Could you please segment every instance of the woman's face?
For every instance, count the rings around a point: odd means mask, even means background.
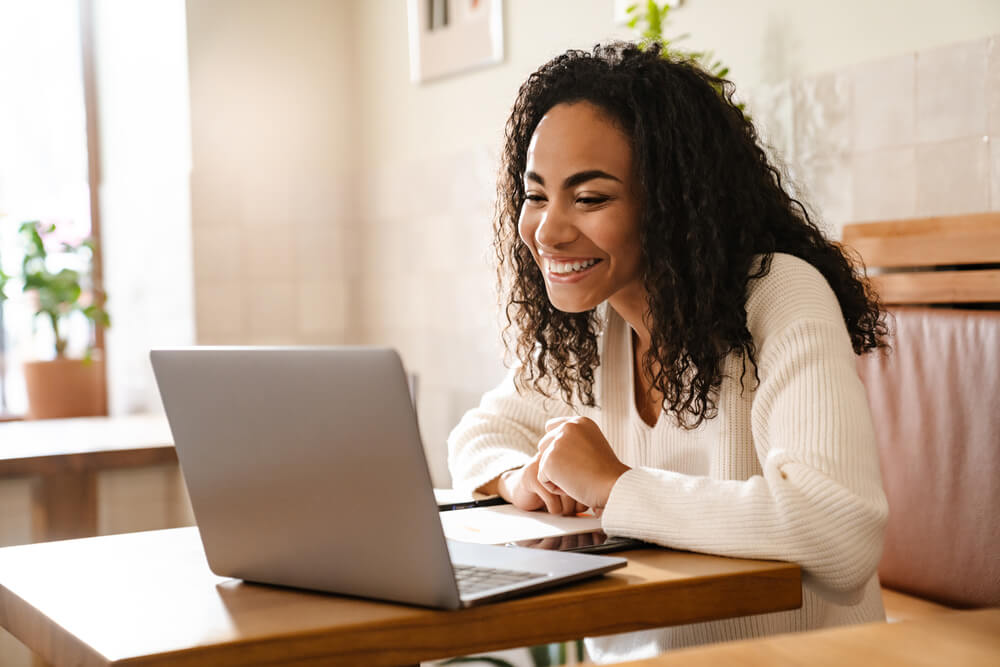
[[[556,105],[546,113],[535,130],[528,149],[524,181],[526,196],[519,218],[519,235],[532,253],[544,277],[548,297],[555,308],[565,312],[585,312],[607,300],[620,313],[644,302],[640,272],[639,201],[633,177],[632,152],[628,139],[599,108],[587,102]]]

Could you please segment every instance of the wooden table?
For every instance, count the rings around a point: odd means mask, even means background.
[[[779,562],[738,560],[655,548],[625,552],[629,565],[606,576],[541,594],[459,611],[441,611],[249,584],[210,573],[196,527],[0,548],[0,624],[41,656],[58,665],[255,665],[293,662],[297,665],[398,665],[489,650],[797,608],[801,605],[801,573],[798,566]]]
[[[1000,663],[1000,608],[971,611],[948,611],[918,620],[895,623],[875,623],[681,650],[650,659],[620,665],[632,667],[711,667],[736,664],[746,667],[789,667],[802,665],[839,667],[845,665],[880,665],[994,667]]]
[[[173,463],[177,461],[171,434],[165,416],[93,417],[0,423],[0,479],[24,477],[37,478],[33,490],[33,541],[43,541],[92,536],[97,534],[97,473],[103,470]]]

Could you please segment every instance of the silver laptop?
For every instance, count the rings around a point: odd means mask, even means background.
[[[214,573],[251,581],[450,609],[479,604],[603,573],[626,565],[624,558],[453,542],[445,539],[402,364],[395,350],[363,347],[306,347],[296,348],[200,347],[152,350],[151,359],[209,565]]]

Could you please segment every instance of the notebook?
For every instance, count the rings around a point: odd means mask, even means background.
[[[622,558],[450,541],[445,539],[404,370],[398,354],[392,349],[364,347],[198,347],[152,350],[152,364],[209,565],[216,574],[249,581],[448,609],[470,606],[597,575],[626,565]]]

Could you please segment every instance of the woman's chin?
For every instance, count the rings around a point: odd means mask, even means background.
[[[573,298],[567,298],[563,295],[555,295],[550,291],[548,296],[551,304],[555,309],[565,313],[573,314],[586,312],[594,309],[600,302],[595,302],[591,299]]]

